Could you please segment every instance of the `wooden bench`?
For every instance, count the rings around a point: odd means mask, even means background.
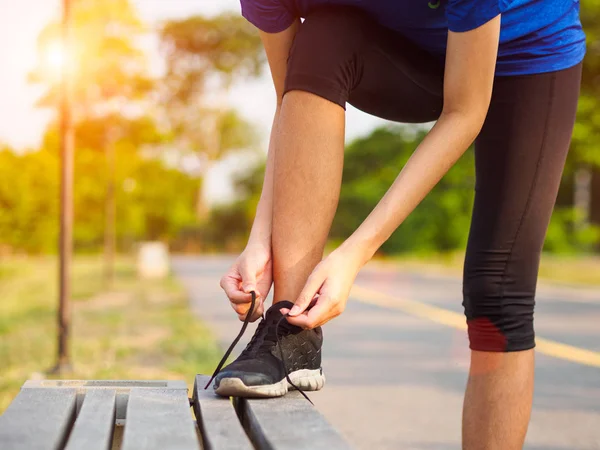
[[[187,385],[182,381],[27,381],[18,395],[0,418],[0,450],[110,450],[170,450],[271,449],[278,450],[297,449],[334,450],[351,448],[347,442],[331,427],[318,411],[295,391],[278,399],[226,399],[216,396],[211,388],[204,390],[209,377],[198,375],[195,381],[192,399],[188,398]],[[190,402],[194,413],[190,414]]]

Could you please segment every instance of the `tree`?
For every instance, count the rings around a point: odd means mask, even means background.
[[[147,158],[136,151],[136,142],[131,135],[116,142],[116,153],[123,156],[116,161],[116,169],[114,174],[117,215],[116,237],[122,246],[126,247],[139,240],[160,239],[169,242],[177,238],[180,232],[195,221],[194,204],[198,179],[176,169],[155,158]],[[44,147],[37,151],[18,153],[7,147],[0,147],[0,252],[52,253],[56,251],[58,204],[58,158],[55,152]],[[75,156],[75,180],[74,201],[77,226],[74,231],[75,248],[81,251],[96,251],[102,244],[104,227],[103,223],[106,175],[104,154],[83,146],[81,140],[79,150]],[[56,129],[46,135],[45,144],[52,150],[58,137]]]
[[[256,30],[238,15],[224,14],[213,18],[195,17],[167,23],[161,31],[161,38],[164,49],[167,69],[160,101],[164,106],[164,119],[168,123],[178,151],[197,155],[201,163],[201,179],[205,176],[213,163],[222,158],[229,152],[250,147],[256,142],[257,136],[251,125],[226,106],[225,94],[234,80],[259,75],[264,65],[264,56],[261,43]],[[205,218],[207,213],[200,185],[197,198],[197,214],[199,219]]]
[[[574,232],[588,234],[592,231],[586,229],[596,214],[600,219],[600,152],[598,152],[598,143],[600,138],[600,44],[600,3],[596,0],[583,0],[581,4],[581,21],[587,36],[587,53],[584,61],[581,93],[578,111],[578,119],[574,130],[573,141],[562,189],[571,194],[567,204],[574,205],[575,211],[571,212],[563,210],[562,215],[571,219],[565,219],[565,223],[575,227]],[[596,191],[592,191],[594,178],[598,179]],[[572,186],[564,186],[567,182]]]
[[[116,251],[115,230],[116,224],[115,181],[113,176],[116,165],[115,142],[127,131],[129,119],[125,115],[139,116],[153,86],[153,81],[148,75],[146,56],[135,44],[135,38],[141,36],[145,30],[129,0],[77,0],[72,7],[73,37],[72,55],[62,55],[62,59],[72,60],[73,94],[72,114],[76,128],[91,121],[103,126],[97,128],[96,141],[91,149],[105,152],[106,158],[105,233],[106,279],[109,284],[112,280],[114,255]],[[37,65],[30,75],[30,81],[47,86],[45,94],[38,104],[43,107],[57,107],[60,89],[59,80],[48,61],[49,57],[60,58],[60,23],[52,22],[43,29],[38,40],[39,57]]]
[[[355,231],[387,191],[424,136],[424,132],[414,130],[407,126],[396,125],[377,129],[368,135],[357,139],[346,147],[340,200],[329,237],[334,245],[339,244]],[[471,148],[466,153],[429,194],[382,247],[380,253],[389,255],[411,252],[443,252],[465,249],[469,230],[474,193],[475,177],[473,152]],[[242,245],[248,234],[260,196],[264,171],[264,163],[251,168],[237,179],[235,184],[238,200],[233,204],[221,207],[211,218],[213,222],[208,229],[208,235],[224,246]],[[591,227],[580,229],[573,228],[576,211],[571,208],[558,208],[553,216],[546,240],[545,251],[556,253],[572,253],[588,247],[600,237],[598,229]],[[562,187],[569,187],[569,182]]]
[[[346,148],[340,199],[329,237],[334,244],[339,244],[355,231],[387,191],[426,133],[406,126],[395,125],[376,129],[370,134],[351,142]],[[382,247],[381,253],[392,254],[403,252],[423,252],[446,251],[464,248],[468,233],[473,199],[474,175],[473,151],[469,150]],[[262,162],[237,178],[235,184],[238,201],[226,207],[222,207],[212,218],[214,222],[208,231],[211,235],[219,236],[224,245],[242,242],[247,236],[261,192],[265,166]],[[228,235],[222,236],[221,229],[228,229]]]
[[[74,197],[76,226],[74,232],[75,245],[78,250],[96,251],[103,240],[106,187],[108,175],[114,180],[115,192],[116,223],[115,236],[121,247],[128,247],[134,240],[159,239],[169,240],[175,237],[180,228],[193,222],[195,193],[198,183],[198,178],[182,172],[174,166],[169,166],[158,158],[150,157],[139,149],[154,143],[162,143],[163,136],[157,133],[155,124],[147,116],[127,121],[119,116],[109,116],[104,118],[82,121],[76,126],[78,149],[75,156],[75,184]],[[97,149],[98,142],[102,140],[103,131],[111,120],[116,120],[122,132],[114,142],[115,154],[119,155],[115,162],[114,170],[109,174],[106,169],[105,154]],[[40,154],[54,155],[58,134],[57,128],[51,127],[46,133]],[[156,218],[159,213],[163,216],[160,221]]]
[[[339,242],[347,238],[363,221],[387,191],[418,145],[425,135],[425,131],[417,131],[406,126],[390,126],[377,129],[369,135],[354,141],[347,147],[343,172],[343,181],[339,204],[330,235],[333,240]],[[464,247],[468,233],[473,199],[474,177],[474,166],[472,149],[465,154],[382,247],[381,253],[448,251]]]
[[[145,30],[129,0],[78,0],[73,3],[74,44],[71,55],[60,55],[60,23],[56,21],[50,23],[43,29],[38,38],[38,61],[29,78],[31,82],[45,85],[46,91],[38,103],[42,107],[54,108],[58,103],[60,84],[51,60],[68,58],[73,61],[74,95],[74,110],[75,122],[95,117],[103,117],[115,110],[121,110],[131,105],[131,101],[144,101],[153,87],[152,79],[148,76],[146,55],[134,43],[136,37],[142,36]]]
[[[33,253],[50,251],[54,249],[57,240],[58,210],[58,161],[57,156],[49,153],[34,153],[16,154],[9,147],[0,149],[0,254],[3,246],[8,251],[21,251]]]

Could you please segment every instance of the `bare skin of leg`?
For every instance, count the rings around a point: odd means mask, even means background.
[[[286,94],[282,102],[275,145],[272,239],[274,292],[274,302],[285,300],[295,302],[313,269],[322,259],[325,245],[338,203],[342,177],[345,129],[345,112],[343,108],[311,93],[300,91],[291,91]]]
[[[531,414],[534,383],[534,349],[511,353],[500,353],[472,351],[470,372],[465,397],[463,412],[463,450],[520,450],[523,446]]]

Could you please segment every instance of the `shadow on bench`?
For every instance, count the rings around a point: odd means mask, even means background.
[[[186,383],[182,381],[28,381],[0,419],[0,447],[4,450],[111,450],[142,450],[257,449],[285,450],[290,449],[350,449],[349,445],[315,408],[295,391],[282,398],[272,399],[227,399],[216,396],[212,390],[202,390],[209,377],[198,375],[195,381],[192,403],[196,418],[196,424],[189,410],[190,404]]]

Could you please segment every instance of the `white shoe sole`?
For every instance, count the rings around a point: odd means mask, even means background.
[[[246,386],[240,378],[225,378],[220,380],[219,387],[214,390],[219,396],[230,397],[268,398],[284,396],[290,390],[295,389],[288,382],[286,378],[274,384],[268,385],[250,386]],[[316,391],[321,389],[325,383],[325,377],[320,369],[313,370],[304,369],[289,373],[290,380],[300,389],[304,391]]]

